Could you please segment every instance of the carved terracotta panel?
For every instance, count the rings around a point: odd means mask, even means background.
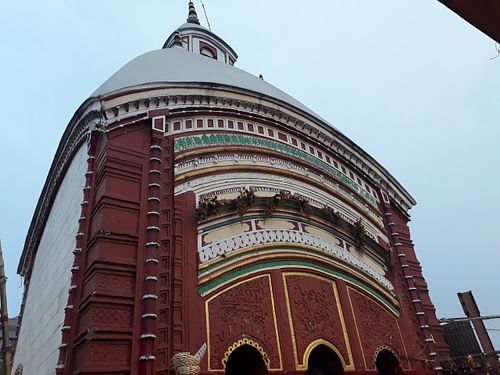
[[[294,352],[297,364],[299,368],[306,365],[303,361],[304,356],[310,344],[317,340],[324,340],[335,346],[341,354],[347,365],[351,365],[349,344],[346,342],[345,327],[342,314],[339,309],[335,293],[335,285],[333,281],[314,276],[302,274],[286,274],[285,280],[288,299],[290,324],[295,336],[295,345]]]
[[[96,294],[120,297],[134,297],[135,279],[132,275],[108,273],[104,271],[99,271],[85,283],[84,295],[89,295]]]
[[[207,301],[206,305],[208,317],[209,353],[209,366],[211,370],[223,370],[222,360],[229,347],[243,338],[248,338],[259,344],[268,356],[270,369],[281,369],[280,348],[278,338],[270,279],[268,275],[263,275],[231,286]]]
[[[375,369],[374,356],[378,348],[385,346],[390,347],[398,353],[402,369],[409,369],[406,351],[402,338],[400,329],[396,317],[393,315],[381,305],[369,297],[351,288],[348,288],[349,296],[352,304],[356,326],[358,330],[360,343],[363,353],[367,369]]]
[[[132,326],[133,314],[133,306],[127,305],[121,305],[101,304],[103,305],[93,304],[82,312],[80,323],[80,327],[86,328],[91,327],[98,327],[102,328],[105,327],[115,329],[128,330]]]
[[[130,364],[130,345],[122,341],[117,343],[104,341],[104,342],[95,341],[79,347],[76,352],[76,358],[75,362],[76,368],[80,368],[84,371],[85,368],[94,368],[98,366],[104,371],[109,369],[128,367]]]

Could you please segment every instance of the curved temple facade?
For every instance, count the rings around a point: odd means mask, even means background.
[[[18,272],[27,279],[14,367],[21,374],[170,374],[174,353],[201,351],[200,369],[202,374],[340,374],[344,373],[421,374],[439,371],[439,357],[447,351],[409,234],[408,211],[416,202],[380,164],[337,130],[300,103],[268,83],[233,66],[238,56],[226,42],[200,25],[191,3],[189,19],[170,36],[162,49],[134,58],[100,87],[76,112],[63,136],[31,224]]]

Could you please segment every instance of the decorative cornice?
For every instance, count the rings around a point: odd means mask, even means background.
[[[231,139],[236,139],[239,143],[232,145],[238,147],[247,143],[241,139],[242,136],[255,137],[259,151],[264,152],[269,151],[286,153],[293,162],[298,157],[317,168],[328,170],[330,174],[352,186],[350,193],[356,191],[378,209],[378,196],[372,184],[347,163],[325,147],[318,146],[317,142],[308,141],[298,133],[286,128],[280,124],[251,117],[223,115],[219,113],[206,112],[197,114],[188,114],[184,116],[176,116],[170,119],[166,134],[175,138],[177,142],[184,138],[198,137],[195,147],[199,149],[199,141],[214,143],[218,138],[230,136],[224,140],[224,148],[230,145],[226,142]],[[175,158],[182,160],[186,154],[182,153]]]
[[[381,227],[383,227],[383,222],[381,214],[372,207],[363,201],[343,186],[337,182],[323,174],[317,173],[300,164],[272,156],[252,154],[240,153],[236,154],[223,154],[209,155],[197,158],[192,158],[178,163],[175,168],[177,176],[181,177],[185,174],[191,176],[194,171],[209,167],[215,164],[219,165],[231,165],[235,167],[248,165],[253,166],[263,165],[267,168],[272,168],[294,172],[290,175],[297,174],[302,175],[317,182],[325,185],[334,190],[345,199],[353,204],[359,210],[370,217]],[[176,186],[176,195],[189,188],[184,184]],[[238,188],[232,187],[233,190]]]
[[[302,134],[306,139],[318,143],[331,150],[367,177],[388,194],[405,215],[409,216],[408,211],[416,202],[391,174],[372,157],[330,124],[320,118],[282,101],[243,89],[214,84],[190,83],[158,83],[138,86],[133,89],[125,89],[103,98],[103,106],[111,129],[114,123],[143,113],[152,108],[169,108],[171,115],[211,111],[216,112],[224,111],[260,118],[281,124]]]
[[[263,173],[233,171],[232,173],[210,174],[196,178],[176,187],[175,194],[178,195],[188,190],[192,190],[196,193],[198,198],[204,197],[208,198],[223,194],[224,188],[228,186],[228,181],[235,184],[237,192],[247,188],[255,189],[258,196],[267,194],[260,194],[260,192],[277,193],[281,191],[289,192],[306,198],[312,206],[318,209],[326,207],[331,207],[338,211],[344,220],[352,224],[361,216],[365,219],[368,231],[368,236],[374,239],[379,238],[388,243],[388,239],[384,232],[376,225],[371,222],[362,211],[357,211],[346,205],[341,204],[334,199],[317,194],[316,188],[312,188],[311,185],[297,185],[294,179],[287,177],[282,177],[278,179],[271,177],[267,174]],[[292,183],[294,187],[292,192],[289,188]],[[217,193],[219,190],[221,194]]]
[[[217,146],[222,146],[227,147],[233,145],[246,146],[252,148],[266,149],[279,152],[297,160],[303,161],[317,168],[328,176],[333,178],[344,184],[361,196],[369,203],[377,208],[377,200],[359,184],[355,181],[323,161],[299,149],[275,141],[244,135],[220,134],[215,135],[207,135],[176,138],[174,146],[176,152],[202,147]]]

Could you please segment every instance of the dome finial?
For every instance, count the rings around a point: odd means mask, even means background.
[[[199,18],[198,18],[194,4],[192,1],[189,1],[189,11],[187,21],[187,23],[194,23],[199,25],[200,23]]]

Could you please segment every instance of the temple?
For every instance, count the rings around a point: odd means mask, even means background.
[[[187,21],[169,36],[162,49],[148,52],[130,61],[99,87],[76,111],[62,137],[29,229],[17,272],[25,278],[25,288],[13,368],[16,375],[125,374],[156,375],[177,374],[379,374],[383,375],[439,373],[447,350],[409,234],[409,211],[416,202],[391,174],[349,138],[298,101],[262,79],[235,67],[238,55],[224,40],[201,25],[191,1]]]

